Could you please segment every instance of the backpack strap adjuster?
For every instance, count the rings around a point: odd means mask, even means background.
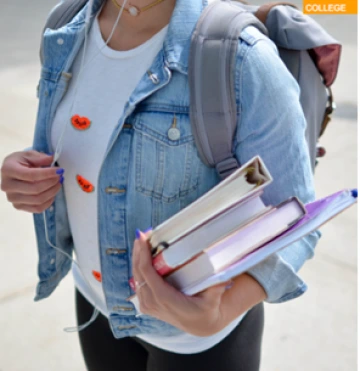
[[[319,135],[320,138],[326,129],[328,124],[331,120],[331,116],[332,114],[336,109],[336,104],[334,100],[331,88],[328,88],[328,100],[326,109],[324,113],[323,121],[321,127]]]
[[[237,160],[233,157],[229,157],[216,164],[215,168],[220,178],[223,179],[230,175],[231,174],[236,170],[239,168],[239,164]]]

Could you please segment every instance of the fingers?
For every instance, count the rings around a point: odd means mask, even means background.
[[[47,209],[53,204],[54,200],[54,198],[41,205],[33,205],[17,204],[13,204],[14,207],[19,210],[25,211],[36,214],[39,213],[41,213]]]
[[[28,152],[17,152],[10,155],[4,161],[1,170],[1,176],[3,180],[10,179],[20,180],[30,182],[38,182],[52,178],[58,177],[63,170],[55,167],[40,167],[43,166],[50,166],[54,157],[33,151]]]
[[[19,163],[14,163],[8,170],[6,175],[11,178],[28,182],[38,182],[46,180],[53,178],[58,178],[61,174],[61,169],[56,167],[42,168],[30,168],[26,167]]]
[[[151,250],[146,237],[141,231],[139,240],[138,238],[137,250],[138,254],[137,259],[137,267],[139,274],[143,277],[147,284],[156,296],[157,296],[161,293],[172,291],[170,285],[166,283],[160,275],[156,271],[152,264]]]
[[[3,190],[7,190],[8,200],[11,201],[15,201],[15,195],[19,194],[23,195],[36,196],[48,190],[56,185],[60,184],[60,176],[48,179],[40,182],[30,183],[14,179],[6,179],[2,181]]]
[[[141,242],[137,238],[134,243],[133,254],[133,276],[135,283],[135,290],[138,297],[140,307],[140,311],[144,314],[150,314],[151,309],[155,306],[155,302],[154,297],[150,288],[144,278],[139,268],[140,257],[141,253],[140,246]],[[138,285],[143,285],[139,288]]]
[[[175,294],[181,295],[176,290],[163,280],[158,274],[153,267],[149,243],[147,240],[146,234],[139,232],[139,238],[134,242],[133,259],[133,272],[134,280],[140,284],[146,281],[146,284],[136,291],[139,301],[141,312],[156,317],[176,301]]]
[[[37,194],[30,194],[32,195],[17,193],[8,193],[7,196],[8,200],[14,204],[21,204],[33,206],[39,205],[43,205],[48,203],[48,201],[54,199],[54,198],[61,188],[62,186],[58,180],[54,185],[44,191]]]
[[[50,166],[53,160],[53,156],[34,151],[26,151],[24,152],[16,152],[6,157],[1,168],[1,188],[6,194],[8,199],[16,209],[37,213],[41,212],[48,208],[53,202],[56,195],[60,190],[63,178],[64,170],[54,167],[41,167],[44,166]]]
[[[133,275],[135,282],[142,282],[142,277],[140,272],[139,271],[139,264],[140,256],[139,245],[140,243],[138,239],[137,238],[134,242],[132,258],[132,265]]]
[[[203,334],[207,332],[209,325],[215,326],[221,317],[221,299],[228,283],[218,285],[207,290],[195,297],[189,297],[183,294],[167,283],[156,271],[152,264],[152,259],[150,250],[150,246],[144,233],[138,232],[138,238],[134,241],[133,258],[133,275],[135,280],[138,284],[147,283],[136,290],[138,298],[141,313],[153,316],[171,324],[188,332]]]
[[[43,153],[32,150],[30,151],[21,152],[24,161],[30,165],[32,167],[47,167],[51,165],[53,160],[53,155]]]

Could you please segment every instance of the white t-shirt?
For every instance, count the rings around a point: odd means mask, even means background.
[[[64,186],[69,220],[75,247],[76,258],[80,268],[73,264],[73,273],[75,284],[84,297],[104,315],[109,317],[101,282],[101,270],[98,241],[97,201],[97,192],[85,193],[80,186],[77,179],[79,175],[96,188],[99,173],[110,137],[124,109],[125,105],[141,78],[151,66],[154,59],[162,47],[167,31],[168,25],[143,44],[128,51],[115,51],[106,46],[101,34],[97,17],[89,33],[85,58],[85,67],[80,75],[82,52],[78,54],[73,66],[73,79],[64,98],[58,106],[51,132],[52,145],[55,149],[65,124],[67,127],[65,132],[61,155],[58,162],[65,169]],[[208,337],[198,337],[186,334],[166,338],[152,335],[137,335],[143,340],[159,348],[178,353],[194,353],[203,351],[215,345],[230,333],[243,317],[237,319],[218,334]],[[81,125],[91,125],[85,130],[77,130],[69,123],[72,117],[76,128],[85,128]],[[79,115],[80,119],[76,120],[75,115]],[[70,112],[74,100],[73,110]]]

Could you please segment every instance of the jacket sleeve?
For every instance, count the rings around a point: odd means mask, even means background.
[[[267,205],[275,205],[292,196],[297,196],[304,204],[313,201],[315,197],[313,177],[305,134],[306,123],[299,100],[299,86],[280,59],[276,48],[272,42],[263,36],[255,41],[250,35],[251,44],[244,47],[240,46],[237,58],[236,81],[237,95],[240,101],[237,130],[234,143],[236,156],[241,165],[256,155],[260,155],[271,174],[274,180],[264,191],[263,200]],[[297,273],[306,260],[313,257],[315,246],[320,236],[320,232],[316,231],[268,258],[248,271],[263,287],[267,294],[266,302],[273,303],[283,302],[297,297],[306,291],[307,286]]]

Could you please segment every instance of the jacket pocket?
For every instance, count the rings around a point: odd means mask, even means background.
[[[161,112],[147,112],[140,114],[134,125],[135,133],[134,141],[135,139],[136,172],[136,190],[150,197],[170,203],[175,201],[193,192],[198,188],[199,182],[200,163],[201,163],[191,131],[189,118],[187,114],[173,114]]]

